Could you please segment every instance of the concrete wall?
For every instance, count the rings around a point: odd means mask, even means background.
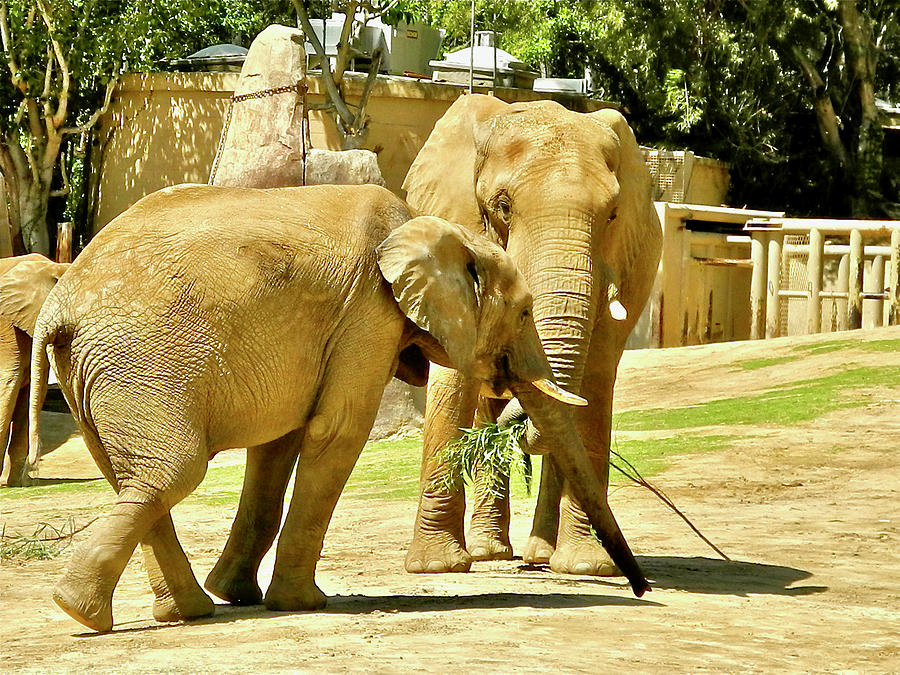
[[[207,183],[233,91],[238,81],[239,73],[160,73],[124,76],[118,87],[109,111],[101,121],[98,152],[93,153],[96,182],[93,207],[95,231],[143,196],[168,185],[186,182]],[[409,167],[436,122],[465,88],[404,78],[379,76],[374,86],[368,103],[369,131],[365,147],[376,152],[387,187],[398,194]],[[591,111],[612,105],[570,96],[511,89],[497,89],[496,96],[510,102],[552,98],[575,110]],[[311,141],[314,148],[340,150],[340,137],[330,116],[320,111],[310,111]],[[349,73],[344,81],[348,103],[358,103],[365,77]],[[326,101],[318,78],[310,77],[308,105],[312,108]]]

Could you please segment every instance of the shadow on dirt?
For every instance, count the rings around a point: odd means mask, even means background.
[[[811,573],[801,569],[767,564],[699,557],[651,556],[635,556],[654,588],[679,590],[696,593],[730,595],[745,597],[751,595],[774,595],[797,596],[809,595],[828,591],[827,586],[792,586],[796,582],[809,578]]]
[[[130,622],[122,623],[108,633],[83,633],[72,635],[79,638],[91,638],[114,634],[150,632],[169,629],[184,629],[184,625],[205,625],[229,623],[250,619],[276,618],[294,615],[331,614],[414,613],[448,611],[468,609],[499,609],[528,607],[544,609],[570,609],[611,606],[664,607],[659,603],[635,598],[593,594],[527,593],[486,593],[482,594],[448,596],[402,595],[369,596],[365,595],[329,596],[327,608],[313,612],[277,612],[267,610],[261,605],[243,607],[217,604],[215,616],[195,620],[185,624],[178,623],[145,625],[127,627]]]

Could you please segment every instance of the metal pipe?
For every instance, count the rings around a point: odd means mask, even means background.
[[[823,253],[825,257],[839,257],[850,253],[850,245],[831,244],[824,246]],[[809,249],[809,245],[805,244],[786,244],[783,248],[784,254],[789,257],[798,257],[808,255]],[[891,251],[891,246],[863,246],[863,256],[866,258],[872,258],[878,255],[889,256]]]
[[[474,41],[475,35],[475,0],[472,0],[471,5],[470,41],[470,53],[469,76],[469,82],[468,91],[471,95],[473,91],[474,65],[474,51],[475,45]]]
[[[804,233],[814,228],[821,230],[823,234],[847,234],[855,230],[869,234],[880,234],[887,236],[894,230],[900,229],[900,221],[894,220],[848,220],[805,218],[757,218],[747,221],[745,228],[761,227],[776,228],[787,234],[798,233]]]

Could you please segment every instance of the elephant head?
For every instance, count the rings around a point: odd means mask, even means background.
[[[510,387],[531,382],[549,396],[568,403],[587,403],[556,386],[532,317],[532,297],[522,276],[509,256],[497,245],[441,218],[421,215],[396,228],[377,248],[378,264],[401,310],[420,330],[411,340],[428,360],[459,370],[481,381],[486,392],[492,396],[510,396]]]
[[[403,186],[411,206],[420,213],[435,214],[458,222],[504,246],[517,265],[533,295],[533,319],[558,384],[590,400],[597,392],[581,390],[589,351],[606,352],[609,408],[616,365],[628,335],[641,312],[654,277],[661,247],[661,232],[649,195],[649,175],[630,127],[619,113],[609,109],[586,115],[573,112],[550,100],[509,105],[491,96],[471,95],[460,97],[439,121],[411,167]],[[559,406],[528,409],[538,402],[527,391],[515,392],[560,467],[571,470],[567,477],[615,561],[631,580],[636,592],[646,585],[613,519],[601,527],[597,519],[612,519],[605,505],[605,483],[599,487],[584,468],[587,454],[577,435],[564,430],[572,427],[572,410]]]
[[[0,263],[0,315],[28,335],[32,335],[37,317],[47,296],[68,267],[69,263],[56,263],[38,253],[3,259]]]

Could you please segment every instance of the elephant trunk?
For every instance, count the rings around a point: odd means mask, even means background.
[[[596,318],[595,295],[597,291],[593,255],[592,217],[590,213],[570,207],[563,211],[543,214],[518,230],[524,233],[522,243],[515,235],[509,240],[508,251],[519,267],[534,297],[533,314],[537,330],[557,383],[566,389],[576,393],[580,392],[587,350]]]
[[[623,535],[607,502],[605,486],[599,479],[576,428],[570,407],[552,400],[531,386],[519,385],[514,387],[514,392],[529,417],[544,438],[553,439],[551,453],[558,466],[568,480],[576,496],[607,551],[629,581],[636,596],[641,597],[650,587]]]

